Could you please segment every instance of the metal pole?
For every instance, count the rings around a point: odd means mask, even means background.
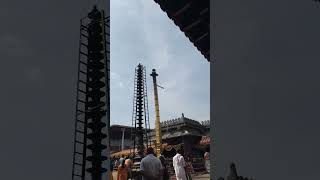
[[[155,69],[153,69],[152,72],[152,74],[150,74],[153,78],[154,93],[155,109],[156,118],[155,123],[156,142],[156,155],[159,156],[160,156],[161,152],[161,143],[162,138],[161,133],[161,127],[160,120],[159,105],[158,98],[157,83],[156,76],[158,76]]]

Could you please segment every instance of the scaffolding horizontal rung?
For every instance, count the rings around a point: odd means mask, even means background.
[[[79,72],[86,75],[87,73],[84,71],[80,70]]]
[[[78,163],[73,163],[76,165],[82,166],[82,164]]]
[[[74,174],[73,175],[73,176],[82,177],[82,175]]]
[[[86,65],[88,64],[82,61],[79,61],[79,63]]]
[[[84,123],[86,122],[79,120],[77,120],[77,122],[85,124]]]
[[[76,132],[83,134],[84,134],[84,132],[79,130],[76,130]]]
[[[79,99],[76,101],[83,103],[87,103],[85,101]]]
[[[82,25],[81,24],[81,29],[82,29],[87,31],[88,29],[86,26]]]
[[[79,109],[76,111],[83,113],[84,113],[86,112]]]
[[[84,47],[88,47],[88,45],[82,42],[81,45],[86,46]]]
[[[84,153],[78,152],[76,150],[75,154],[83,155],[82,154]]]
[[[82,33],[81,32],[81,36],[84,36],[82,37],[88,38],[88,36]]]
[[[77,81],[80,82],[84,84],[86,84],[86,82],[81,80]]]
[[[86,92],[84,90],[78,89],[79,92],[86,94]]]
[[[75,142],[80,144],[84,144],[84,143],[79,141],[75,141]]]
[[[85,53],[84,53],[81,51],[80,50],[80,54],[87,56],[89,55]]]

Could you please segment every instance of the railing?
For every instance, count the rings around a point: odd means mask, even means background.
[[[185,119],[180,118],[176,118],[176,119],[169,120],[162,122],[161,123],[161,127],[165,127],[179,124],[185,123],[189,123],[194,125],[198,125],[205,126],[205,127],[210,126],[210,120],[207,120],[199,122],[188,118],[183,118]]]
[[[210,126],[210,120],[205,120],[207,121],[202,121],[201,124],[203,126],[207,126],[205,127]]]

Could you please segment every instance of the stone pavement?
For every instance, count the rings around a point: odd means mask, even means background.
[[[113,180],[117,180],[117,171],[114,171],[112,172]]]
[[[192,175],[192,180],[210,180],[210,175],[211,174],[206,173],[202,174]],[[115,171],[113,171],[113,180],[116,180],[117,178],[117,172]],[[170,180],[174,180],[176,179],[175,177],[171,177]]]
[[[192,175],[192,180],[210,180],[210,174],[206,173],[202,173],[200,174],[196,174]],[[175,176],[173,176],[169,179],[172,180],[176,180]]]
[[[192,176],[192,180],[210,180],[210,174],[204,174],[200,175]]]

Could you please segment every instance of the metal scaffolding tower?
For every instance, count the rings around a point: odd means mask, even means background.
[[[148,103],[147,90],[146,73],[146,69],[143,65],[139,64],[135,69],[134,90],[133,114],[132,119],[132,126],[134,127],[134,131],[132,134],[132,136],[134,144],[134,149],[137,148],[137,153],[142,156],[145,148],[145,144],[147,146],[151,146],[150,137],[149,138],[150,127],[149,118]],[[145,124],[144,126],[142,125]]]
[[[146,70],[143,65],[139,64],[135,70],[134,87],[133,110],[132,121],[132,125],[134,128],[134,132],[132,132],[132,138],[134,143],[133,147],[135,156],[132,170],[132,174],[135,179],[142,179],[139,173],[141,160],[144,156],[145,147],[151,146],[150,137],[149,138],[150,128],[149,118],[148,105],[147,91],[146,74]]]
[[[109,29],[110,25],[109,17],[105,17],[103,10],[98,10],[95,5],[93,9],[88,15],[80,20],[80,32],[79,53],[78,70],[76,114],[75,124],[74,147],[72,173],[72,180],[84,180],[88,179],[95,180],[102,180],[109,168],[109,137],[108,132],[110,125],[110,60],[108,48],[110,44],[109,39]]]

